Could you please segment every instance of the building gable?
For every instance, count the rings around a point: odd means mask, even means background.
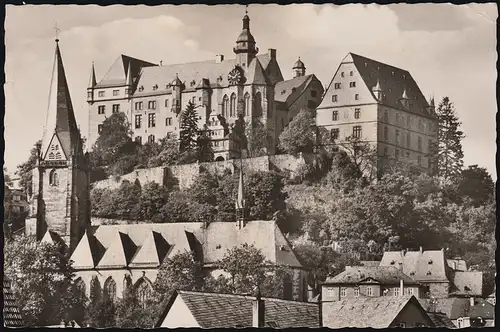
[[[156,327],[176,328],[189,327],[204,327],[199,325],[192,313],[182,298],[178,293],[175,293],[166,308],[164,312],[160,317],[159,321],[157,322]]]
[[[45,151],[42,159],[45,160],[55,160],[53,161],[62,160],[67,160],[67,154],[66,154],[62,145],[58,137],[57,133],[54,133],[51,139],[46,151]]]
[[[98,268],[122,267],[127,267],[132,257],[135,253],[136,249],[135,245],[126,234],[119,232],[115,234],[114,240],[111,245],[111,246],[107,248],[97,267]]]
[[[131,261],[130,266],[144,266],[149,265],[157,267],[162,263],[170,248],[171,247],[161,234],[157,232],[151,231],[148,235],[144,243],[138,250],[137,254],[133,257]]]
[[[85,232],[70,258],[73,262],[73,268],[79,269],[94,268],[98,262],[104,252],[102,246],[93,236],[89,236],[88,232]]]

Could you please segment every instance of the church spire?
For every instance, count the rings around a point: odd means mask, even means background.
[[[245,207],[244,190],[243,173],[242,166],[242,162],[240,159],[240,174],[239,179],[237,196],[235,204],[236,209],[237,223],[238,228],[240,229],[244,227],[245,219]]]
[[[258,48],[256,47],[256,43],[254,38],[250,31],[250,19],[248,15],[248,5],[245,11],[245,15],[243,18],[243,23],[242,30],[237,39],[236,46],[232,49],[236,55],[237,64],[244,68],[248,67],[251,62],[255,57],[258,52]]]
[[[89,83],[88,88],[92,88],[97,84],[96,79],[94,64],[94,62],[92,62],[91,73],[89,80]]]
[[[56,38],[56,46],[49,95],[46,124],[44,130],[41,148],[41,158],[45,159],[49,157],[54,157],[51,159],[59,159],[55,156],[59,156],[63,159],[68,160],[70,156],[77,152],[81,152],[81,144],[80,135],[77,127],[73,109],[63,63],[59,46],[59,40]],[[48,153],[49,147],[53,150],[53,154]]]

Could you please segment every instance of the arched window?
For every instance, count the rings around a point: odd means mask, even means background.
[[[53,186],[58,186],[59,184],[59,180],[57,172],[54,168],[50,173],[49,176],[49,184]]]
[[[244,101],[243,116],[246,116],[250,111],[250,95],[247,91],[244,96]]]
[[[230,117],[232,117],[236,116],[236,96],[234,92],[231,96],[230,101]]]
[[[144,309],[146,306],[147,301],[151,298],[152,294],[152,283],[147,278],[143,277],[137,281],[135,288],[137,296],[137,297]]]
[[[125,293],[129,290],[132,285],[132,280],[130,276],[130,275],[127,274],[124,278],[123,285],[123,296],[125,296]]]
[[[222,109],[222,116],[225,116],[223,117],[228,118],[229,112],[229,99],[226,94],[223,98]]]
[[[116,283],[113,279],[112,277],[108,277],[104,284],[104,295],[105,299],[111,301],[111,302],[115,302],[116,298]]]
[[[79,298],[84,298],[86,294],[86,287],[84,282],[80,276],[75,282],[75,288],[77,292],[77,296],[81,297]]]
[[[262,115],[262,97],[260,92],[255,93],[254,102],[253,113],[254,117],[261,117]]]
[[[101,286],[97,276],[94,276],[91,281],[90,286],[90,301],[94,303],[96,303],[100,301],[101,297]]]

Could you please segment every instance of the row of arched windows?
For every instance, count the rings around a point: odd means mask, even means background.
[[[99,301],[101,298],[112,302],[116,302],[117,296],[117,285],[115,280],[111,276],[107,278],[102,289],[98,279],[95,275],[90,282],[90,301]],[[130,275],[125,275],[123,282],[123,297],[127,291],[131,289],[135,291],[137,297],[144,307],[150,298],[151,299],[153,291],[152,283],[147,277],[141,277],[132,288],[132,280]],[[86,293],[86,287],[84,281],[80,278],[78,278],[75,283],[76,288],[83,297]]]
[[[222,115],[226,118],[233,117],[237,117],[237,98],[235,93],[232,93],[230,97],[224,95],[222,103]],[[254,106],[253,108],[254,112],[254,116],[257,117],[262,116],[262,100],[261,93],[257,92],[254,97]],[[250,109],[250,95],[247,91],[244,96],[243,105],[243,116],[247,116]]]

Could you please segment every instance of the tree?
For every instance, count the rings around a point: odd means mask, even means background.
[[[212,147],[212,141],[209,135],[210,131],[206,125],[204,125],[204,129],[199,131],[198,136],[196,142],[197,146],[198,162],[210,162],[214,160],[214,153]]]
[[[217,206],[217,197],[216,193],[219,186],[217,177],[206,171],[200,174],[195,178],[191,187],[187,189],[187,194],[191,197],[197,202],[201,204],[208,204],[213,206]]]
[[[197,112],[193,103],[190,100],[185,110],[181,113],[180,124],[180,136],[179,149],[181,153],[190,152],[195,151],[197,145],[198,129],[198,117]]]
[[[17,166],[17,174],[20,179],[19,184],[27,194],[29,197],[33,194],[32,191],[32,172],[36,165],[38,157],[38,152],[37,145],[42,143],[40,140],[35,143],[34,147],[30,151],[30,155],[27,161]]]
[[[267,154],[267,139],[268,135],[267,130],[264,124],[257,118],[253,118],[251,121],[247,121],[245,125],[245,130],[247,145],[248,157],[257,157],[262,156]]]
[[[141,217],[139,213],[139,204],[141,196],[142,190],[141,186],[138,180],[133,183],[126,180],[123,180],[119,188],[113,193],[112,200],[112,211],[114,217],[122,218],[128,220],[139,220]]]
[[[438,118],[438,145],[435,147],[437,155],[437,174],[447,180],[455,180],[460,176],[463,165],[463,156],[462,144],[461,142],[465,136],[463,132],[460,129],[461,124],[457,115],[453,104],[448,97],[444,97],[441,102],[440,102],[436,111]]]
[[[249,212],[249,218],[253,220],[271,220],[275,215],[275,213],[284,213],[286,206],[285,202],[287,195],[284,189],[283,176],[275,171],[267,172],[258,171],[253,173],[248,174],[245,185],[246,195],[246,202]]]
[[[123,328],[152,328],[154,325],[163,308],[153,300],[147,300],[145,304],[140,302],[134,289],[129,289],[124,292],[124,297],[117,302],[116,309],[116,327]]]
[[[179,148],[179,142],[175,136],[171,136],[160,139],[158,144],[160,149],[159,153],[156,155],[151,157],[148,162],[148,167],[169,166],[173,165],[177,163],[180,157]]]
[[[298,153],[312,153],[315,143],[315,133],[314,129],[315,123],[315,117],[314,113],[303,108],[292,120],[279,136],[279,148],[288,153],[294,155]]]
[[[168,191],[162,186],[154,182],[148,182],[142,187],[141,194],[138,204],[137,209],[137,214],[141,220],[151,221],[155,222],[160,220],[160,212],[162,208],[166,204],[168,197]]]
[[[460,181],[458,187],[460,194],[471,199],[473,206],[477,207],[491,202],[494,196],[494,183],[490,175],[485,168],[480,167],[477,165],[472,165],[461,172]]]
[[[337,144],[346,152],[349,157],[351,162],[357,168],[360,173],[370,181],[373,180],[376,175],[376,152],[374,148],[370,143],[371,142],[364,141],[360,138],[351,136],[349,136],[342,142]]]
[[[22,236],[6,241],[5,250],[4,274],[12,282],[12,287],[20,309],[23,320],[28,326],[44,326],[58,324],[63,320],[68,321],[75,318],[75,309],[81,307],[85,304],[77,300],[82,298],[73,292],[75,288],[73,284],[74,272],[63,245],[58,243],[54,244],[37,242],[33,238]]]

